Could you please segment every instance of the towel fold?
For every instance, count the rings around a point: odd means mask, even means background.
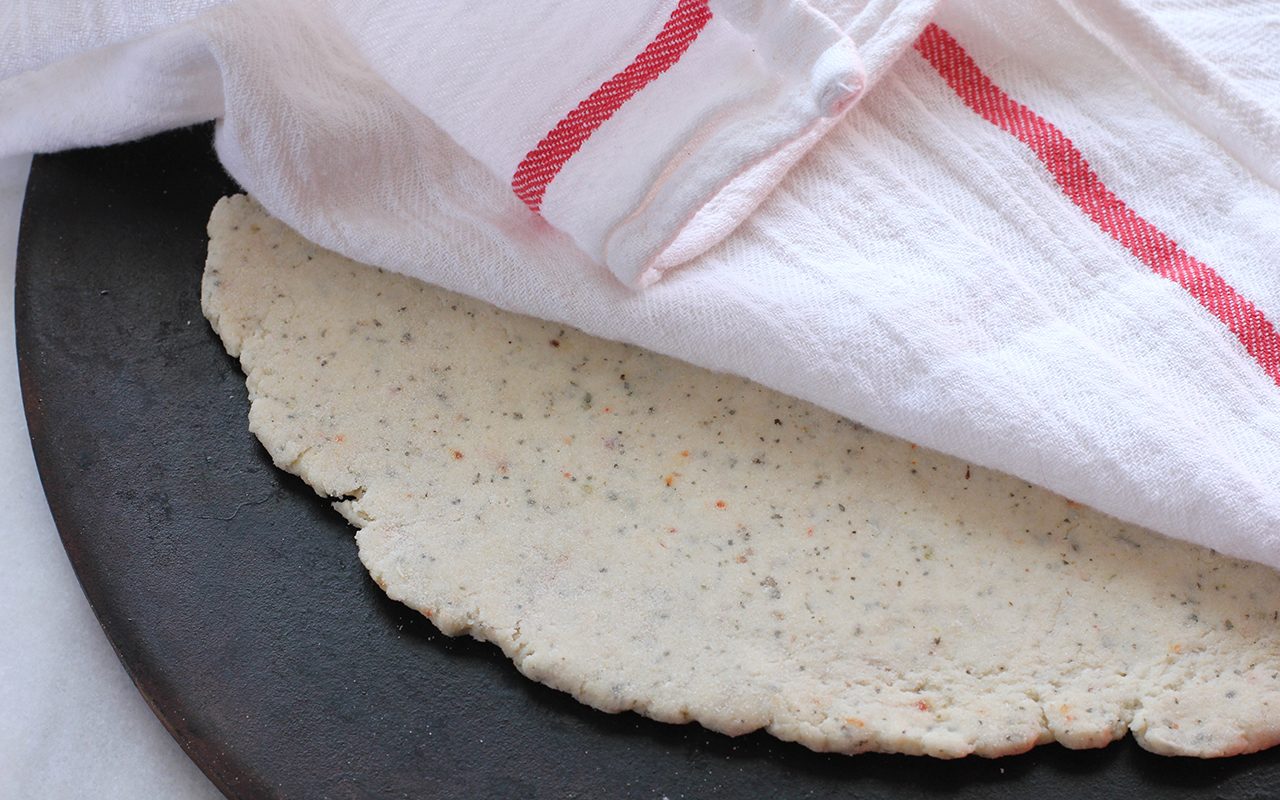
[[[833,21],[803,0],[623,0],[476,3],[460,0],[450,2],[331,0],[325,3],[234,3],[180,30],[165,24],[192,18],[217,3],[190,1],[168,5],[100,4],[100,15],[30,10],[21,15],[28,27],[4,62],[12,72],[38,65],[67,49],[66,39],[84,45],[123,43],[114,54],[90,53],[73,65],[82,75],[95,57],[110,59],[78,89],[99,95],[80,99],[94,110],[60,131],[49,129],[66,95],[22,110],[39,112],[24,128],[37,138],[0,143],[6,151],[90,144],[136,135],[141,122],[158,129],[216,114],[218,96],[209,67],[227,45],[215,32],[234,18],[264,26],[279,39],[301,36],[300,28],[326,30],[342,44],[324,70],[362,69],[427,117],[494,173],[537,215],[630,285],[645,285],[720,241],[749,214],[794,163],[859,97],[868,80],[856,45]],[[75,83],[64,70],[54,69],[51,84]],[[177,98],[199,85],[199,96],[182,105]],[[212,35],[204,48],[193,40],[200,29]],[[159,86],[128,86],[143,80],[160,80]],[[148,41],[130,37],[159,29]]]

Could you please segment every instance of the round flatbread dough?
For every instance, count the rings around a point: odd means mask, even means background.
[[[631,710],[669,722],[695,721],[731,736],[760,728],[818,750],[997,756],[1055,740],[1072,747],[1097,747],[1131,730],[1143,746],[1160,753],[1218,756],[1265,748],[1280,739],[1280,574],[1134,528],[1019,480],[922,449],[749,382],[499,309],[341,258],[305,241],[243,196],[215,207],[203,299],[206,315],[247,374],[251,427],[279,467],[301,476],[356,526],[360,558],[388,595],[421,611],[445,632],[492,641],[527,675],[607,712]]]

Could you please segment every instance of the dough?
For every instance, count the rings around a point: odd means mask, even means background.
[[[1099,747],[1131,730],[1143,747],[1161,753],[1219,757],[1264,748],[1280,740],[1280,573],[1125,525],[1035,486],[897,440],[749,382],[508,312],[342,258],[308,243],[243,196],[221,200],[213,212],[203,300],[206,315],[247,374],[251,427],[279,467],[301,476],[356,526],[360,557],[378,584],[452,635],[467,633],[498,645],[523,673],[607,712],[631,710],[668,722],[695,721],[733,736],[760,728],[818,750],[903,752],[945,757],[1013,754],[1054,739],[1070,747]]]

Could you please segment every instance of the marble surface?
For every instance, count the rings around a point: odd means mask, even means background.
[[[0,161],[0,476],[4,477],[6,507],[0,531],[5,552],[0,561],[0,798],[95,798],[99,800],[135,798],[210,799],[221,796],[159,723],[131,683],[90,610],[59,541],[37,476],[22,408],[15,358],[13,289],[17,230],[29,159]]]

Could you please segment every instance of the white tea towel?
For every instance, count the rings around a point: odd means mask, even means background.
[[[1205,27],[1237,40],[1230,72],[1200,57],[1216,46],[1180,37],[1142,6],[1065,0],[951,0],[926,30],[927,4],[825,0],[813,4],[854,42],[867,74],[865,96],[784,178],[752,215],[722,242],[644,291],[631,291],[575,244],[530,213],[504,176],[475,158],[368,63],[336,17],[284,3],[234,2],[189,22],[0,83],[0,151],[103,142],[204,115],[220,117],[215,147],[230,172],[273,213],[323,246],[493,302],[760,381],[887,432],[1007,472],[1158,531],[1280,567],[1280,366],[1274,322],[1280,317],[1280,198],[1273,173],[1280,142],[1273,88],[1279,66],[1264,37],[1243,36],[1229,23]],[[1254,1],[1246,10],[1275,19],[1277,0]],[[1047,526],[1070,526],[1073,511],[1067,504]]]

